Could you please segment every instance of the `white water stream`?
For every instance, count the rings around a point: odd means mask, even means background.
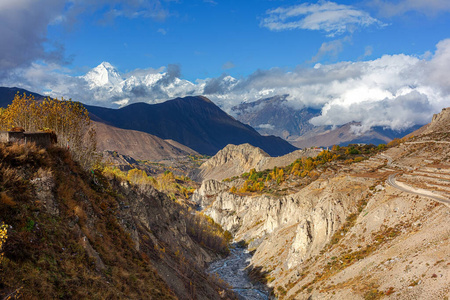
[[[215,262],[210,265],[207,271],[212,274],[216,274],[231,286],[233,291],[238,295],[240,299],[251,300],[269,300],[269,293],[263,284],[259,283],[252,283],[247,274],[247,270],[245,268],[249,265],[251,258],[251,254],[244,248],[236,246],[230,250],[230,255],[226,258]]]

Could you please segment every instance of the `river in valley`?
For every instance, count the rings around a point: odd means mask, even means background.
[[[209,266],[208,272],[212,274],[216,274],[231,286],[233,291],[238,295],[240,299],[253,300],[266,300],[270,299],[268,290],[262,283],[253,283],[248,276],[246,268],[249,264],[252,256],[247,249],[234,245],[230,250],[230,255],[224,259],[216,261]]]

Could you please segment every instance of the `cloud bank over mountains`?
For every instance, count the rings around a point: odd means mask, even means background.
[[[192,95],[205,95],[229,113],[234,105],[277,95],[288,94],[288,105],[296,109],[307,107],[322,109],[321,115],[312,119],[312,124],[337,126],[353,121],[360,122],[361,126],[353,128],[357,132],[363,132],[374,126],[381,126],[397,130],[404,129],[413,125],[427,123],[433,114],[450,105],[450,78],[447,73],[450,68],[450,38],[438,43],[434,53],[427,53],[420,57],[404,55],[386,55],[374,60],[353,62],[343,62],[325,65],[318,64],[312,68],[299,67],[288,71],[278,68],[257,71],[247,77],[237,79],[225,74],[216,78],[198,79],[194,83],[180,78],[180,66],[174,65],[157,69],[139,69],[126,74],[121,74],[109,63],[103,63],[82,76],[71,76],[69,71],[57,66],[36,64],[12,72],[8,78],[1,80],[0,84],[6,86],[18,85],[33,91],[42,92],[55,97],[70,97],[85,103],[110,107],[118,107],[137,102],[158,103],[177,97]]]
[[[49,38],[48,31],[56,24],[61,25],[60,30],[65,31],[87,16],[91,21],[104,26],[114,20],[149,19],[160,22],[174,15],[169,11],[170,3],[180,1],[156,0],[143,1],[129,0],[65,0],[18,0],[14,1],[0,1],[0,35],[3,41],[0,45],[0,86],[16,86],[55,97],[72,98],[83,103],[111,107],[119,107],[137,102],[157,103],[178,97],[193,95],[205,95],[229,113],[232,107],[243,102],[249,102],[278,95],[289,94],[287,104],[294,109],[309,107],[322,110],[321,115],[310,120],[315,125],[329,125],[336,126],[355,121],[362,125],[353,127],[356,132],[363,132],[373,126],[384,126],[395,130],[428,122],[432,114],[450,105],[450,39],[443,40],[436,45],[436,49],[426,53],[421,57],[402,54],[383,56],[373,60],[340,62],[332,64],[317,64],[312,68],[299,66],[292,69],[275,68],[258,70],[246,77],[234,78],[225,73],[218,77],[189,81],[181,78],[181,65],[170,65],[158,68],[137,69],[127,73],[121,73],[109,63],[105,62],[81,76],[75,76],[74,71],[66,66],[71,57],[66,57],[64,45]],[[340,4],[330,1],[320,0],[316,2],[275,7],[263,12],[259,19],[259,26],[273,32],[297,30],[314,31],[336,39],[325,39],[316,55],[307,63],[317,63],[327,56],[336,57],[343,51],[344,45],[351,43],[353,33],[370,28],[390,28],[378,18],[397,16],[415,12],[431,17],[450,12],[450,2],[446,0],[395,0],[370,0],[352,5]],[[222,65],[224,72],[237,67],[231,59]],[[368,45],[362,58],[373,55],[373,48]],[[219,5],[218,1],[203,0],[210,6]],[[168,32],[158,24],[158,31],[163,34]]]

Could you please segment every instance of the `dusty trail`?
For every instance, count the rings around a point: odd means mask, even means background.
[[[433,200],[446,205],[450,207],[450,200],[441,196],[436,195],[431,191],[411,187],[403,183],[397,183],[395,177],[400,173],[396,173],[389,176],[386,183],[392,187],[401,191],[421,196],[427,197]],[[411,168],[398,165],[399,164],[393,164],[393,160],[390,156],[383,154],[379,155],[388,160],[387,166],[396,167],[403,169],[411,169]]]
[[[450,206],[450,200],[443,197],[442,197],[435,195],[430,191],[425,190],[421,189],[417,189],[406,185],[402,182],[400,186],[397,182],[396,183],[395,176],[399,174],[391,174],[386,181],[387,184],[401,191],[426,197],[436,201],[447,205]]]

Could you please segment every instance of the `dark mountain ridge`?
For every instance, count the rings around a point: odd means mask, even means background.
[[[35,99],[41,99],[45,97],[39,94],[31,92],[21,88],[13,87],[0,87],[0,107],[2,107],[6,108],[12,101],[17,93],[21,94],[26,93],[27,95],[31,95],[35,97]]]
[[[213,155],[229,144],[239,144],[248,143],[265,151],[272,156],[280,156],[296,150],[297,148],[279,137],[271,136],[262,136],[253,128],[234,119],[205,97],[197,96],[176,99],[157,104],[136,103],[119,109],[111,109],[102,107],[85,105],[91,115],[92,120],[123,129],[129,129],[148,133],[163,139],[170,139],[182,144],[202,154]],[[30,94],[37,99],[45,98],[44,96],[18,88],[0,87],[0,107],[7,107],[12,101],[16,92]]]
[[[169,141],[165,141],[153,135],[147,133],[131,130],[126,130],[93,121],[92,123],[97,133],[97,151],[115,151],[121,154],[131,156],[135,159],[143,160],[158,161],[197,153],[185,146]],[[38,101],[46,97],[26,90],[14,87],[12,88],[0,87],[0,107],[6,108],[13,100],[16,94],[22,95],[25,94],[34,96]]]
[[[125,129],[131,129],[149,133],[164,139],[172,139],[202,154],[213,155],[229,144],[239,144],[248,143],[265,151],[272,156],[280,156],[298,149],[280,138],[273,136],[262,136],[253,128],[238,121],[224,112],[207,98],[200,96],[179,98],[156,104],[137,103],[118,109],[112,109],[94,106],[86,106],[93,120]]]

